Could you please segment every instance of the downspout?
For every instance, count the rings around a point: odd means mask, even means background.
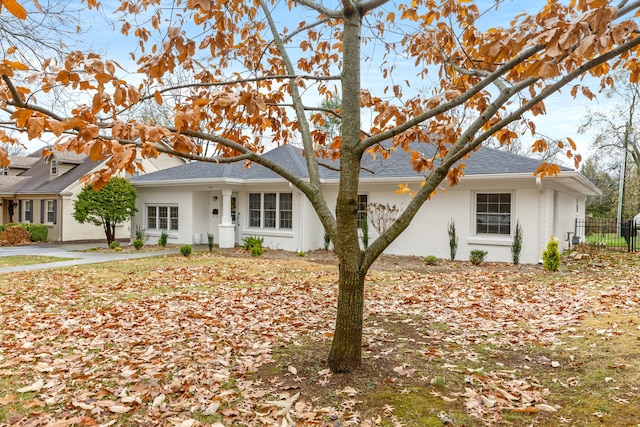
[[[538,240],[539,256],[540,257],[538,263],[542,265],[542,255],[546,238],[545,229],[545,208],[544,189],[542,185],[542,179],[538,176],[536,179],[536,186],[539,192],[539,224],[538,228],[539,232]]]
[[[304,217],[305,195],[296,187],[293,184],[289,183],[289,187],[298,194],[301,200],[300,206],[299,221],[298,233],[299,237],[299,244],[298,251],[305,251],[304,246]]]

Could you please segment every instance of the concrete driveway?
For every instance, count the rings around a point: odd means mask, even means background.
[[[41,243],[30,245],[7,247],[0,247],[0,258],[3,257],[19,255],[28,255],[49,256],[72,259],[63,261],[41,264],[37,264],[0,268],[0,273],[9,272],[19,272],[71,266],[75,265],[99,263],[155,256],[161,256],[178,253],[176,250],[162,250],[145,252],[141,251],[131,252],[126,253],[113,251],[105,252],[93,252],[88,250],[92,248],[107,248],[106,243],[64,243],[57,242],[53,243]]]

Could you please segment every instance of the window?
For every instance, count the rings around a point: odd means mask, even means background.
[[[146,208],[146,212],[147,216],[146,223],[148,230],[160,230],[177,231],[179,227],[179,215],[178,206],[168,205],[148,205]]]
[[[50,171],[51,175],[57,175],[58,173],[58,167],[57,160],[55,159],[51,159],[50,168],[51,168]]]
[[[7,176],[9,171],[8,167],[4,166],[2,167],[0,167],[0,175]]]
[[[31,200],[24,200],[23,203],[24,218],[25,222],[32,222],[33,220],[33,201]]]
[[[366,194],[365,194],[358,195],[357,222],[358,228],[362,227],[363,220],[367,218],[367,211],[368,197]]]
[[[511,229],[511,193],[476,193],[476,234],[487,234],[510,235]]]
[[[50,223],[56,223],[56,201],[54,200],[48,200],[46,201],[47,217],[47,222]]]
[[[287,229],[292,229],[292,193],[281,193],[280,196],[279,206],[280,218],[280,228]]]
[[[292,229],[292,193],[249,193],[249,227],[282,229]]]

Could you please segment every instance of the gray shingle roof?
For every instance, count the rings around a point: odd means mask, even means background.
[[[243,163],[219,164],[204,162],[193,162],[187,164],[135,177],[131,180],[135,184],[189,180],[212,180],[226,178],[244,180],[263,180],[280,178],[277,174],[255,162],[245,169]],[[523,156],[485,147],[481,147],[466,159],[465,175],[532,173],[540,166],[540,161]],[[416,178],[424,175],[413,170],[410,163],[410,153],[398,149],[391,152],[390,158],[384,159],[378,154],[374,160],[372,156],[365,154],[362,164],[361,178]],[[288,145],[282,145],[264,154],[268,158],[286,168],[300,178],[308,178],[306,164],[301,149]],[[321,158],[320,162],[330,166],[331,168],[319,167],[322,179],[338,179],[339,162]],[[432,157],[436,149],[432,145],[418,144],[413,149],[423,153],[426,158]],[[562,167],[563,171],[570,171],[570,168]]]
[[[58,176],[50,176],[50,165],[46,159],[42,157],[42,149],[30,154],[27,158],[35,159],[31,167],[23,172],[18,177],[0,177],[5,182],[7,183],[0,186],[0,193],[7,194],[58,194],[85,175],[98,166],[102,162],[95,162],[90,160],[86,154],[53,152],[54,157],[58,160],[59,164],[72,164],[72,168]],[[20,178],[19,180],[15,179],[5,181],[4,178]]]

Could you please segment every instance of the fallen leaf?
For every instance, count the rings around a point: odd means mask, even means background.
[[[125,413],[131,410],[133,408],[121,405],[112,405],[114,406],[110,406],[109,409],[111,412],[118,413]]]
[[[43,379],[39,379],[34,383],[28,386],[18,389],[17,392],[21,393],[25,393],[37,391],[40,391],[43,387],[45,383]]]
[[[535,407],[541,411],[548,412],[556,412],[557,410],[557,409],[550,405],[541,403],[542,404],[536,404]]]
[[[7,395],[1,398],[0,399],[0,405],[5,405],[9,403],[11,403],[15,401],[15,395]]]
[[[296,375],[297,375],[297,369],[293,366],[289,365],[291,366],[288,366],[288,370],[291,374]]]

